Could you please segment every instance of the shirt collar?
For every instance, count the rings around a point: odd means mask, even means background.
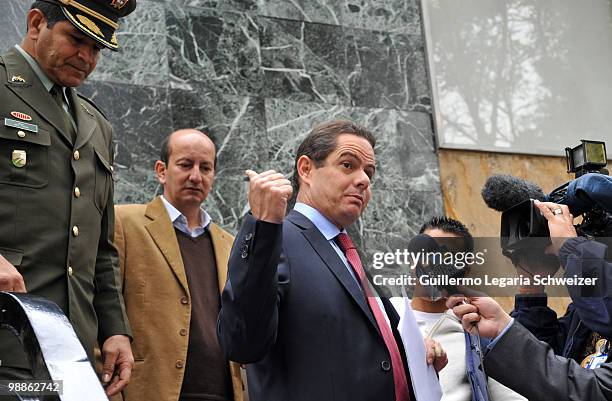
[[[20,45],[16,44],[15,47],[19,52],[25,59],[42,83],[48,92],[51,90],[54,84],[47,76],[42,70],[39,65],[34,58],[25,51]]]
[[[294,205],[294,210],[300,213],[309,219],[328,241],[332,240],[340,234],[341,232],[336,225],[335,225],[321,213],[316,209],[304,203],[298,202]],[[342,232],[346,232],[344,229]]]
[[[185,216],[169,202],[165,198],[162,194],[161,198],[167,211],[171,221],[172,221],[173,225],[177,219],[183,218],[186,225],[187,221],[186,216]],[[212,220],[209,214],[200,207],[200,227],[205,228],[209,226]]]

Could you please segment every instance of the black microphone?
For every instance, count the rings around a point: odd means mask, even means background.
[[[488,207],[502,212],[513,206],[530,199],[536,199],[540,201],[545,201],[548,199],[539,186],[529,181],[510,175],[493,175],[488,178],[481,191],[481,195]]]

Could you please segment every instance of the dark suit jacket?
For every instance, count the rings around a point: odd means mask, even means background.
[[[610,360],[597,369],[591,370],[582,368],[573,360],[560,357],[555,355],[553,350],[548,344],[539,341],[525,328],[516,321],[486,356],[484,362],[487,374],[532,401],[562,401],[587,400],[591,401],[606,400],[612,400],[612,364]]]
[[[248,215],[235,240],[229,262],[228,279],[222,297],[218,327],[220,344],[231,360],[252,364],[247,367],[249,392],[252,401],[329,401],[333,400],[370,401],[394,401],[394,387],[389,354],[362,291],[334,250],[311,221],[294,210],[287,217],[282,225],[261,222]],[[385,306],[393,327],[397,326],[399,318],[391,305],[385,300]]]

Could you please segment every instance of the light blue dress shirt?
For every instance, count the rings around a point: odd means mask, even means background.
[[[341,232],[346,234],[346,230],[340,231],[338,227],[331,222],[322,214],[316,209],[304,203],[297,202],[293,209],[308,218],[322,234],[341,259],[342,261],[353,278],[359,284],[358,280],[353,269],[350,265],[344,253],[335,241],[335,239]]]
[[[205,233],[211,222],[211,217],[207,212],[200,208],[200,225],[192,230],[189,228],[186,216],[184,215],[170,203],[162,195],[161,198],[170,218],[175,228],[188,235],[193,238],[200,236]]]

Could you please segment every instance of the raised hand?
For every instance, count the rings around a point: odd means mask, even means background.
[[[252,215],[259,220],[280,224],[284,219],[288,202],[293,192],[291,182],[282,175],[273,170],[266,171],[259,174],[251,170],[246,170],[245,173],[248,177],[250,182],[249,187],[249,193],[248,197]]]

